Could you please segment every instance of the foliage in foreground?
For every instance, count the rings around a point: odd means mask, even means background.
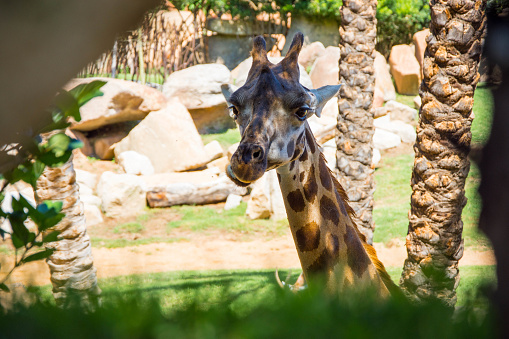
[[[228,286],[224,285],[217,303],[205,307],[197,301],[183,308],[164,310],[159,301],[153,298],[143,298],[141,294],[110,296],[98,310],[87,313],[78,308],[62,309],[41,301],[28,308],[18,304],[0,319],[3,338],[33,338],[37,337],[68,338],[264,338],[304,338],[335,337],[358,338],[398,338],[402,337],[423,338],[473,338],[495,337],[494,318],[491,311],[474,307],[482,297],[472,298],[466,305],[452,315],[450,310],[438,304],[412,305],[403,300],[391,299],[385,302],[376,301],[370,293],[356,294],[350,293],[337,299],[332,299],[310,290],[295,295],[272,284],[269,288],[273,297],[263,299],[253,308],[241,313],[231,306],[231,300],[240,296],[227,292]],[[196,296],[190,300],[200,300]]]
[[[69,118],[74,118],[75,122],[81,120],[80,107],[92,99],[103,94],[99,89],[106,83],[101,81],[93,81],[87,84],[79,85],[69,91],[63,90],[56,96],[54,105],[48,112],[52,118],[52,122],[42,130],[36,132],[33,140],[25,145],[21,144],[13,144],[1,146],[0,151],[8,154],[12,152],[19,158],[19,162],[11,161],[19,165],[11,169],[4,168],[0,174],[0,202],[2,206],[6,195],[6,189],[9,184],[13,185],[19,181],[23,181],[32,186],[37,197],[37,182],[46,167],[59,167],[70,158],[74,149],[82,146],[81,142],[71,138],[65,134],[64,129],[70,125]],[[28,262],[46,259],[53,253],[52,249],[41,249],[45,244],[59,240],[59,231],[50,232],[51,228],[58,224],[65,216],[61,213],[63,201],[43,201],[34,206],[19,193],[18,197],[12,196],[11,201],[0,209],[0,223],[8,219],[12,230],[0,229],[0,235],[4,240],[6,235],[9,236],[15,250],[13,267],[6,275],[0,278],[0,289],[8,293],[9,289],[5,283],[15,269]],[[27,223],[30,219],[37,227],[30,227]],[[43,141],[42,134],[47,135],[47,140]]]

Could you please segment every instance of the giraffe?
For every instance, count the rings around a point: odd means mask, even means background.
[[[352,220],[353,210],[348,204],[346,193],[329,169],[306,120],[314,113],[319,117],[326,102],[338,93],[341,85],[325,86],[318,89],[307,89],[299,83],[298,56],[303,44],[303,33],[297,33],[285,58],[276,65],[268,61],[265,40],[260,35],[253,40],[252,58],[253,62],[245,84],[234,91],[227,85],[222,86],[222,90],[230,109],[230,114],[237,122],[241,135],[241,141],[227,168],[227,176],[239,186],[247,186],[261,177],[265,171],[276,169],[291,230],[306,281],[310,284],[321,282],[325,285],[325,291],[332,294],[340,292],[349,286],[369,285],[375,287],[379,295],[386,297],[398,288],[392,281],[379,260],[373,247],[369,245]]]

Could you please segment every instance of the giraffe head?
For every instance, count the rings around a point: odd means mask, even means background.
[[[254,39],[252,54],[253,62],[245,84],[232,93],[227,85],[222,88],[230,109],[230,114],[236,121],[239,127],[241,135],[241,141],[237,150],[233,155],[227,170],[227,174],[237,185],[246,186],[260,178],[265,171],[283,166],[299,157],[304,148],[304,140],[303,136],[307,125],[306,119],[314,114],[319,117],[323,107],[328,100],[338,93],[340,85],[322,87],[318,89],[307,89],[299,83],[299,75],[298,56],[301,50],[304,38],[302,33],[297,33],[285,58],[277,64],[273,64],[268,60],[265,41],[263,37],[259,36]]]

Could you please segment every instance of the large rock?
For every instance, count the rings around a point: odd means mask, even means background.
[[[396,99],[396,94],[395,90],[385,57],[377,51],[375,51],[374,65],[375,75],[375,84],[374,97],[373,108],[381,107],[385,101],[394,100]]]
[[[127,121],[142,120],[149,112],[160,110],[166,107],[166,99],[162,93],[150,87],[133,82],[117,79],[96,77],[98,78],[84,78],[74,79],[65,85],[65,89],[69,89],[81,84],[90,82],[94,80],[102,80],[108,82],[100,89],[104,94],[91,100],[80,108],[81,118],[81,122],[73,122],[70,128],[81,131],[90,131],[110,124]]]
[[[163,86],[163,93],[168,99],[177,97],[181,102],[189,111],[199,132],[204,133],[220,132],[230,128],[235,128],[235,121],[229,117],[226,101],[221,91],[221,85],[229,83],[230,77],[230,72],[226,66],[219,64],[200,64],[172,73],[167,79]]]
[[[317,58],[324,54],[325,50],[323,43],[319,41],[316,41],[312,43],[304,46],[299,54],[298,59],[299,64],[303,66],[307,70],[311,68]]]
[[[117,157],[123,152],[131,150],[146,156],[150,159],[156,173],[182,171],[199,168],[205,165],[208,159],[201,139],[190,115],[186,108],[181,104],[177,98],[170,100],[166,109],[150,113],[143,121],[130,131],[128,136],[116,145],[115,150],[115,156]]]
[[[327,85],[335,85],[339,83],[339,67],[340,51],[339,47],[328,46],[325,50],[323,54],[315,60],[310,72],[310,77],[314,88],[318,88]]]
[[[427,44],[426,41],[427,36],[429,35],[430,31],[429,29],[424,29],[424,30],[417,32],[413,35],[413,43],[415,47],[415,56],[420,66],[421,70],[421,79],[423,76],[422,70],[423,66],[424,54]]]
[[[222,148],[220,144],[217,140],[213,140],[204,146],[204,149],[207,154],[208,158],[208,162],[221,158],[224,154],[224,150]]]
[[[86,224],[87,227],[102,223],[104,221],[103,218],[100,208],[94,205],[84,204],[84,206],[83,206]]]
[[[415,142],[416,138],[416,133],[414,127],[409,124],[403,122],[399,120],[391,120],[391,115],[389,114],[383,117],[375,119],[373,123],[375,128],[379,128],[396,134],[400,137],[403,142],[407,143],[411,143]]]
[[[146,187],[144,181],[138,176],[130,174],[117,174],[107,171],[102,174],[97,187],[98,194],[102,201],[102,209],[105,214],[110,217],[118,217],[135,215],[143,210],[146,206]]]
[[[380,128],[375,128],[375,131],[373,137],[373,143],[375,148],[381,150],[387,149],[399,146],[401,143],[401,139],[398,135]]]
[[[91,172],[79,169],[75,169],[76,175],[76,181],[81,185],[85,185],[91,188],[91,189],[95,189],[98,179],[97,175]]]
[[[230,83],[238,87],[242,86],[246,82],[248,74],[252,64],[252,57],[249,57],[238,65],[231,73]],[[312,88],[312,84],[311,80],[304,67],[299,64],[300,77],[299,82],[304,86],[308,88]],[[283,57],[267,57],[271,63],[276,64],[283,60]]]
[[[404,104],[391,100],[385,104],[384,108],[391,114],[391,120],[399,120],[408,123],[414,123],[418,115],[418,111]]]
[[[410,95],[414,95],[418,94],[418,89],[420,84],[421,76],[420,66],[415,56],[414,47],[409,45],[396,45],[392,47],[389,59],[390,68],[395,81],[398,92],[402,94]]]
[[[125,173],[129,174],[138,175],[150,175],[154,174],[154,168],[149,158],[146,156],[134,151],[127,151],[119,154],[116,160],[123,169]]]
[[[390,114],[392,120],[399,120],[409,124],[415,123],[418,113],[418,111],[406,105],[393,100],[386,102],[385,106],[374,109],[374,117],[377,118]]]
[[[159,187],[181,183],[189,183],[195,185],[203,184],[209,182],[217,180],[219,176],[216,170],[210,169],[205,169],[205,170],[185,172],[163,173],[158,173],[151,175],[147,175],[139,177],[144,181],[147,190],[152,190]]]
[[[276,170],[271,170],[267,172],[258,180],[252,185],[252,190],[246,212],[247,216],[252,219],[264,219],[269,218],[278,220],[287,218],[284,202],[278,181]]]

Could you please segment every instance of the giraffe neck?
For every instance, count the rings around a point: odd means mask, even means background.
[[[376,281],[375,285],[382,285],[374,265],[366,251],[364,245],[350,216],[351,210],[347,203],[343,189],[331,173],[327,166],[323,156],[308,126],[306,126],[305,133],[296,147],[302,147],[302,153],[298,158],[286,165],[279,167],[277,171],[281,189],[290,226],[304,274],[308,282],[312,283],[314,276],[319,275],[325,278],[327,289],[334,293],[342,289],[345,285],[357,283],[359,281]]]

